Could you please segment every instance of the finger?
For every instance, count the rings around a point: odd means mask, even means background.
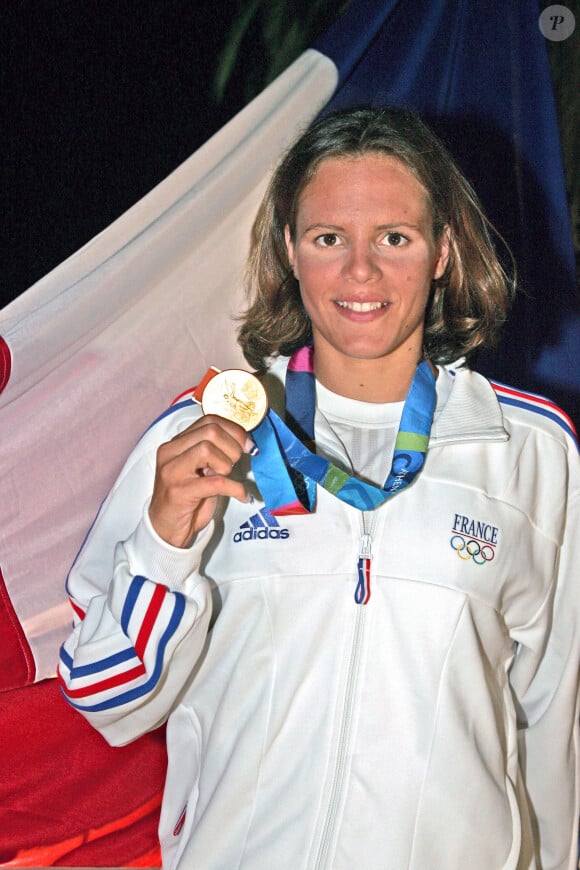
[[[170,441],[159,446],[157,453],[157,464],[159,468],[176,461],[183,457],[189,466],[197,469],[209,465],[221,473],[229,473],[233,464],[238,461],[242,454],[242,447],[239,442],[217,424],[210,423],[202,427],[185,431]]]
[[[242,501],[246,501],[246,490],[244,484],[226,475],[216,473],[210,470],[209,473],[178,480],[170,491],[168,488],[158,493],[161,500],[166,504],[173,504],[178,510],[183,509],[188,510],[199,502],[219,496],[230,496]]]
[[[212,473],[191,483],[191,495],[192,501],[198,501],[219,496],[234,498],[244,503],[251,502],[253,498],[246,489],[243,483],[233,480],[226,476]]]
[[[195,439],[197,433],[203,432],[210,440],[217,439],[218,442],[225,434],[236,441],[244,452],[250,452],[255,445],[252,439],[243,427],[232,421],[217,415],[205,415],[191,425],[176,437],[176,439],[187,438],[192,434]]]
[[[241,483],[219,476],[206,479],[198,478],[191,484],[191,492],[182,499],[190,502],[189,507],[184,504],[181,509],[159,503],[153,498],[149,507],[149,517],[153,527],[158,535],[172,546],[181,547],[189,546],[196,534],[209,523],[214,513],[218,497],[223,496],[236,499],[245,504],[253,502],[253,497],[245,489]]]
[[[174,452],[175,446],[170,443],[160,446],[157,453],[157,460],[156,479],[164,488],[169,489],[174,486],[187,485],[188,481],[196,478],[213,475],[229,476],[241,453],[239,445],[235,448],[230,448],[230,453],[225,453],[218,447],[209,441],[200,441],[177,453]]]
[[[183,453],[201,444],[211,444],[222,454],[229,457],[233,464],[238,460],[243,452],[250,453],[255,448],[255,444],[245,431],[236,424],[213,416],[202,419],[174,437],[164,448],[162,452],[165,458],[169,460],[179,453]]]

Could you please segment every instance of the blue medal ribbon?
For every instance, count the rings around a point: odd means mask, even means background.
[[[348,504],[362,511],[374,509],[412,483],[423,467],[436,403],[435,376],[425,360],[418,365],[404,405],[390,472],[382,488],[349,475],[309,448],[314,446],[315,385],[312,348],[303,348],[291,358],[286,377],[286,410],[288,426],[272,409],[252,434],[259,451],[251,460],[257,485],[270,513],[277,515],[309,513],[315,509],[317,484]]]

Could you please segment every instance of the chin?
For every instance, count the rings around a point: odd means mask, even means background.
[[[397,345],[385,342],[383,337],[383,341],[371,341],[363,339],[337,342],[333,345],[336,351],[349,358],[370,360],[375,359],[379,359],[389,355],[397,350]]]
[[[378,360],[398,355],[406,357],[416,355],[417,360],[422,357],[423,335],[413,331],[401,336],[393,336],[385,335],[385,329],[381,335],[374,335],[337,337],[335,341],[330,341],[335,351],[348,358],[363,360]]]
[[[378,361],[390,357],[393,351],[389,350],[353,349],[343,349],[337,351],[345,358],[352,360],[369,361]]]

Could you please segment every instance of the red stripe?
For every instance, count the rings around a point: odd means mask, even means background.
[[[67,697],[74,698],[84,698],[130,682],[139,677],[143,676],[146,672],[143,663],[128,671],[121,673],[85,687],[77,689],[72,689],[68,688],[63,678],[59,667],[57,674],[60,683]]]
[[[69,597],[69,601],[72,608],[77,615],[81,620],[84,620],[86,613],[73,599]]]
[[[571,421],[565,411],[553,402],[541,396],[523,391],[516,390],[512,388],[492,382],[492,386],[496,392],[500,392],[517,397],[529,402],[531,404],[539,404],[547,407],[553,410],[571,423]]]
[[[173,831],[173,836],[177,837],[181,832],[184,826],[186,817],[187,807],[187,803],[182,811]]]
[[[371,581],[371,563],[370,559],[365,559],[365,570],[366,592],[365,598],[362,604],[367,604],[370,599],[371,589],[370,585]]]
[[[172,406],[178,403],[186,397],[191,397],[193,392],[194,388],[189,388],[178,395],[173,399],[170,405]]]
[[[501,392],[521,398],[533,403],[543,404],[557,411],[562,411],[559,407],[549,400],[538,395],[518,390],[493,382],[493,387],[496,392]]]
[[[59,680],[67,696],[71,698],[84,698],[128,683],[146,674],[145,666],[141,663],[130,670],[110,677],[88,686],[76,689],[71,689],[67,687],[59,670],[58,674]],[[167,591],[165,587],[157,585],[147,610],[135,644],[135,650],[138,656],[142,661],[147,644]]]
[[[144,653],[152,631],[160,611],[167,591],[166,587],[159,584],[155,586],[154,593],[148,607],[136,640],[135,645],[135,650],[140,660],[144,659]]]
[[[544,406],[552,410],[563,419],[574,433],[576,434],[574,423],[565,411],[553,402],[541,396],[534,394],[517,390],[497,383],[491,380],[492,387],[496,393],[502,393],[522,399],[532,405],[536,404]]]

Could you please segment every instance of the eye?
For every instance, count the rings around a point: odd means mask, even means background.
[[[383,239],[383,243],[388,246],[394,247],[398,247],[402,246],[408,242],[407,237],[396,231],[392,231],[387,233]]]
[[[315,242],[318,245],[322,247],[333,247],[340,243],[339,236],[335,233],[326,233],[316,237]]]

